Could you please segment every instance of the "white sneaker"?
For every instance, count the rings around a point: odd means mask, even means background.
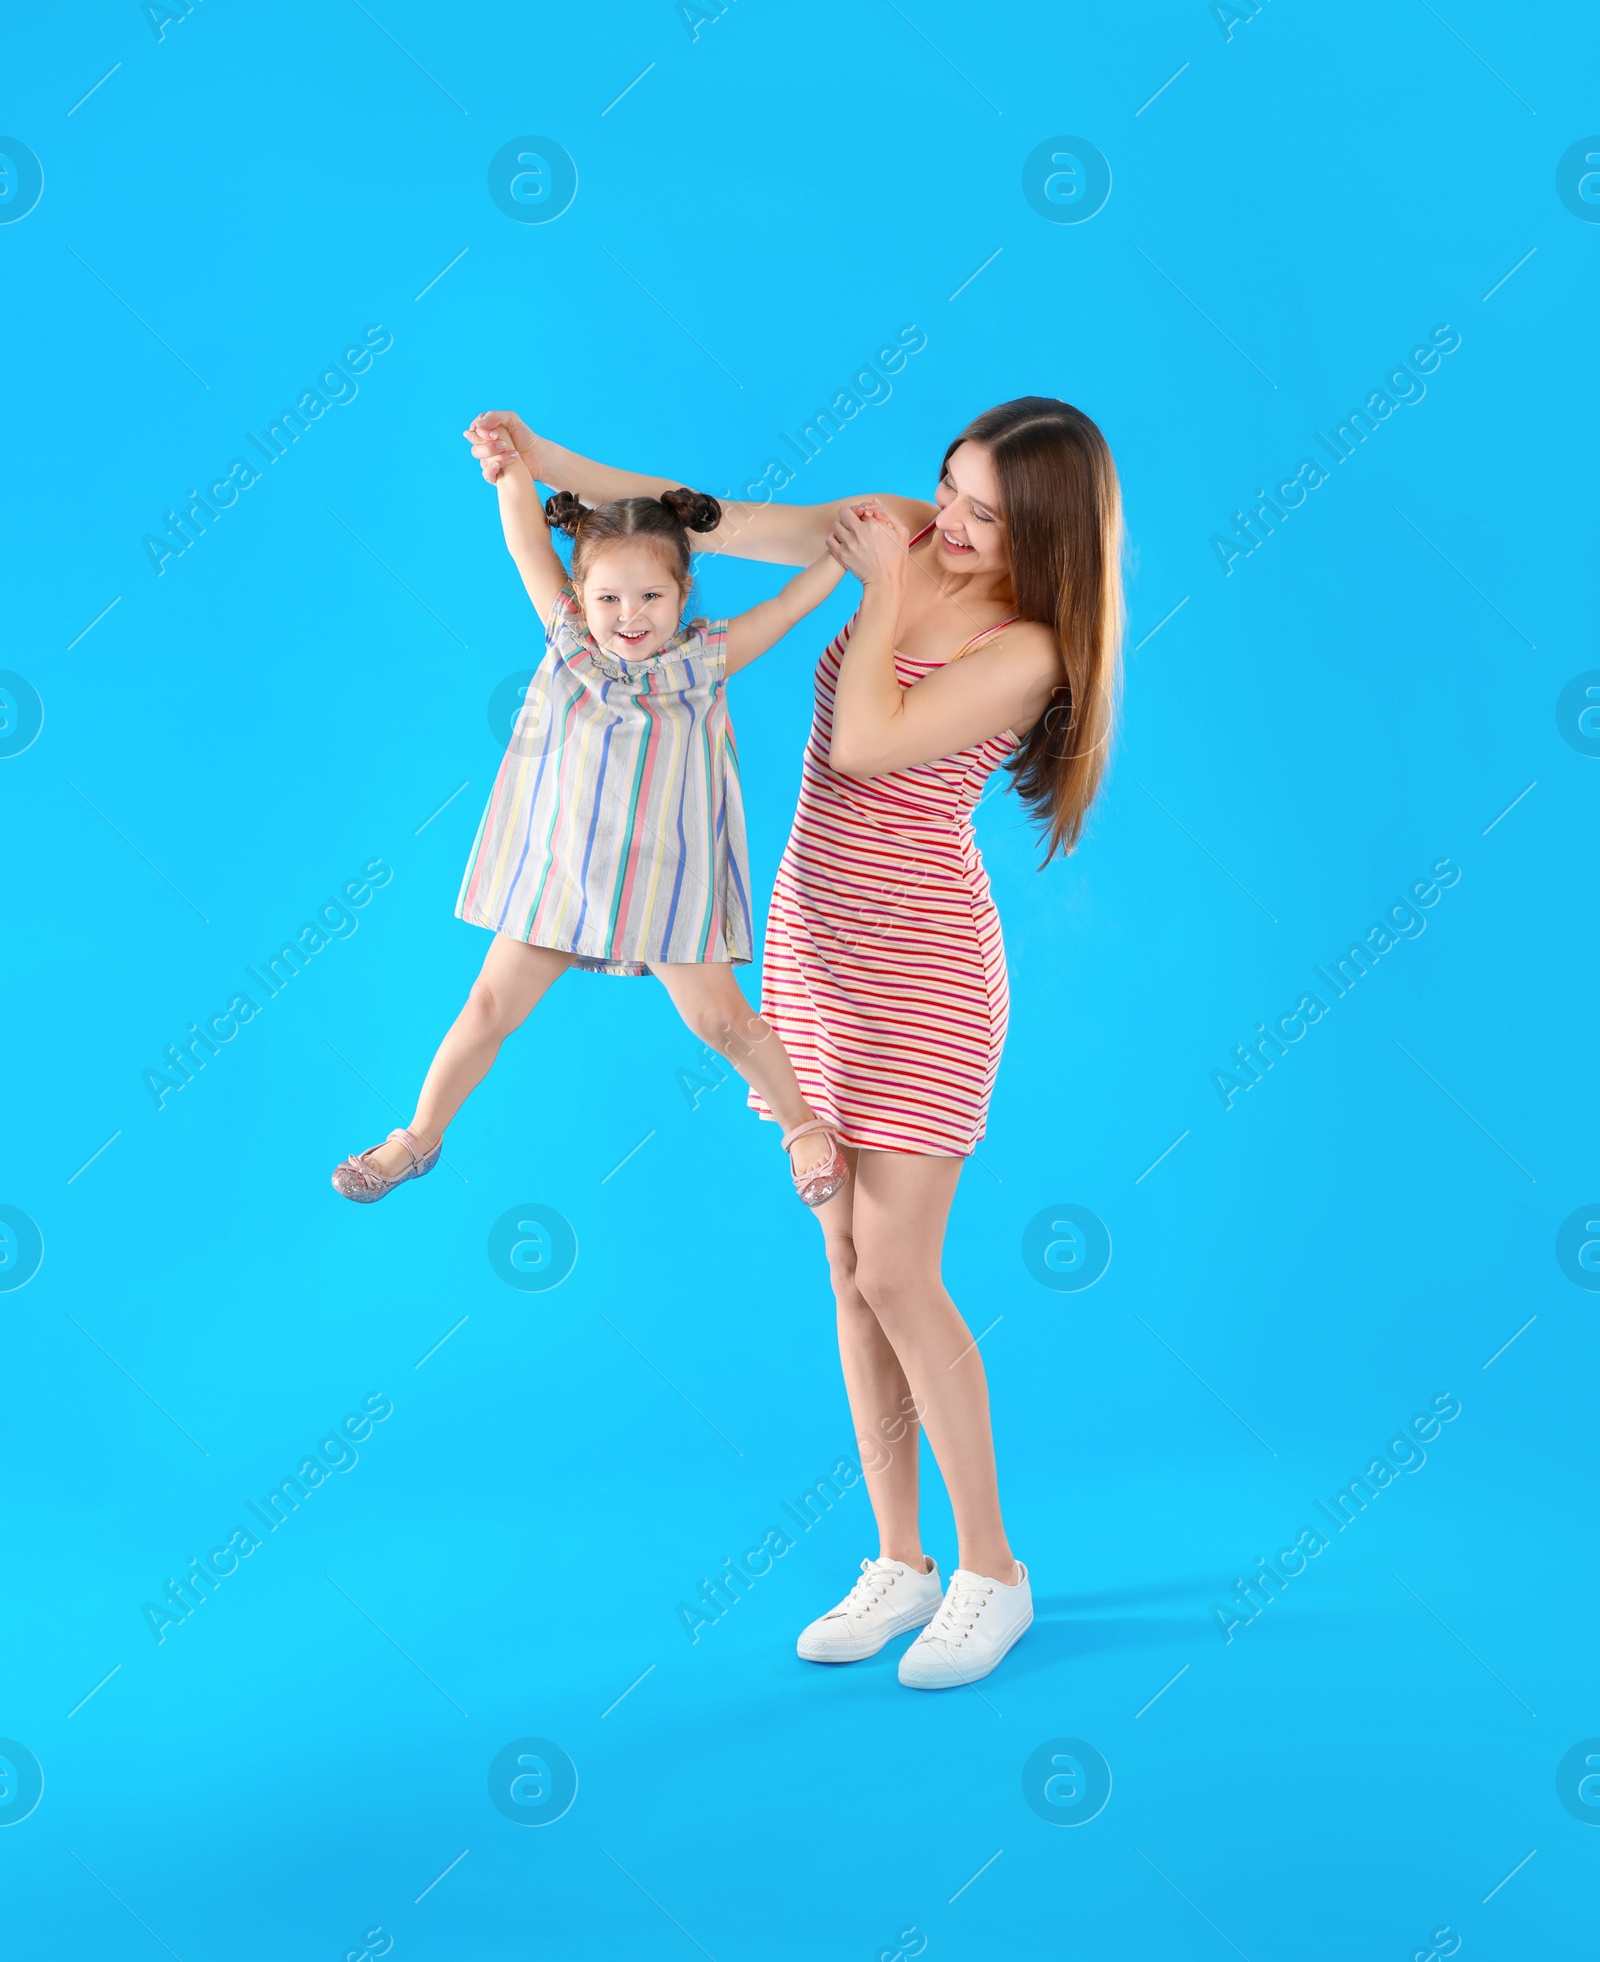
[[[861,1576],[839,1606],[808,1626],[797,1639],[797,1653],[802,1659],[830,1663],[852,1662],[876,1654],[892,1637],[925,1625],[939,1612],[943,1589],[936,1564],[923,1574],[904,1563],[881,1557],[861,1562]]]
[[[1018,1561],[1019,1580],[1011,1587],[965,1569],[956,1569],[938,1613],[901,1657],[898,1671],[900,1684],[921,1689],[941,1689],[969,1684],[991,1673],[1034,1620],[1027,1569]]]

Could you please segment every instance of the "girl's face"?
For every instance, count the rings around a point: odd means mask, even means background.
[[[679,626],[685,595],[675,576],[665,566],[661,554],[640,540],[618,540],[600,546],[589,565],[578,596],[590,634],[605,651],[634,661],[647,658],[669,643]]]
[[[997,475],[991,454],[983,445],[967,440],[951,453],[936,492],[935,547],[941,563],[973,572],[1003,574],[1008,571],[1008,557]]]

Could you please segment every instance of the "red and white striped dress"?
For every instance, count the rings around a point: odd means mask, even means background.
[[[808,1101],[849,1146],[921,1154],[970,1156],[983,1132],[1007,1026],[1008,986],[1000,924],[972,827],[972,813],[992,772],[1016,747],[1011,731],[934,761],[861,781],[838,774],[827,762],[837,681],[850,625],[824,651],[816,672],[814,720],[804,755],[798,808],[774,886],[764,953],[762,1012],[776,1026]],[[944,663],[913,660],[895,650],[896,679],[909,688]],[[997,625],[974,638],[953,659],[1000,631]],[[752,1091],[751,1106],[770,1116],[766,1104]]]

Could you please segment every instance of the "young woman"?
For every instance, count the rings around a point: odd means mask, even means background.
[[[972,1682],[994,1668],[1033,1620],[1028,1571],[1013,1557],[1000,1512],[985,1372],[971,1333],[941,1282],[942,1243],[958,1176],[983,1131],[1007,1021],[1006,967],[998,922],[970,819],[990,773],[1003,762],[1042,826],[1046,856],[1073,848],[1102,775],[1113,715],[1122,622],[1120,490],[1109,449],[1096,424],[1064,401],[1028,396],[982,414],[946,450],[933,503],[890,495],[808,507],[729,503],[704,549],[801,566],[827,551],[863,582],[860,611],[822,656],[795,824],[778,875],[765,948],[763,1010],[789,1053],[806,1100],[835,1131],[854,1175],[818,1212],[832,1272],[843,1370],[881,1544],[847,1598],[800,1634],[799,1655],[825,1663],[864,1659],[900,1633],[922,1630],[899,1660],[900,1682],[924,1689]],[[592,500],[660,495],[672,482],[599,465],[536,436],[513,414],[482,416],[474,453],[489,469],[509,441],[537,479]],[[921,1545],[918,1517],[918,1428],[924,1428],[950,1494],[959,1537],[958,1564],[947,1590]]]

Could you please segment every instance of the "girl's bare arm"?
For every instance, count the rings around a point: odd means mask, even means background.
[[[843,566],[826,554],[788,582],[778,594],[729,621],[727,631],[725,672],[730,676],[757,659],[812,610],[835,588],[843,574]]]
[[[541,623],[547,625],[558,594],[566,583],[566,571],[550,540],[549,529],[533,478],[515,453],[492,460],[505,541]]]

